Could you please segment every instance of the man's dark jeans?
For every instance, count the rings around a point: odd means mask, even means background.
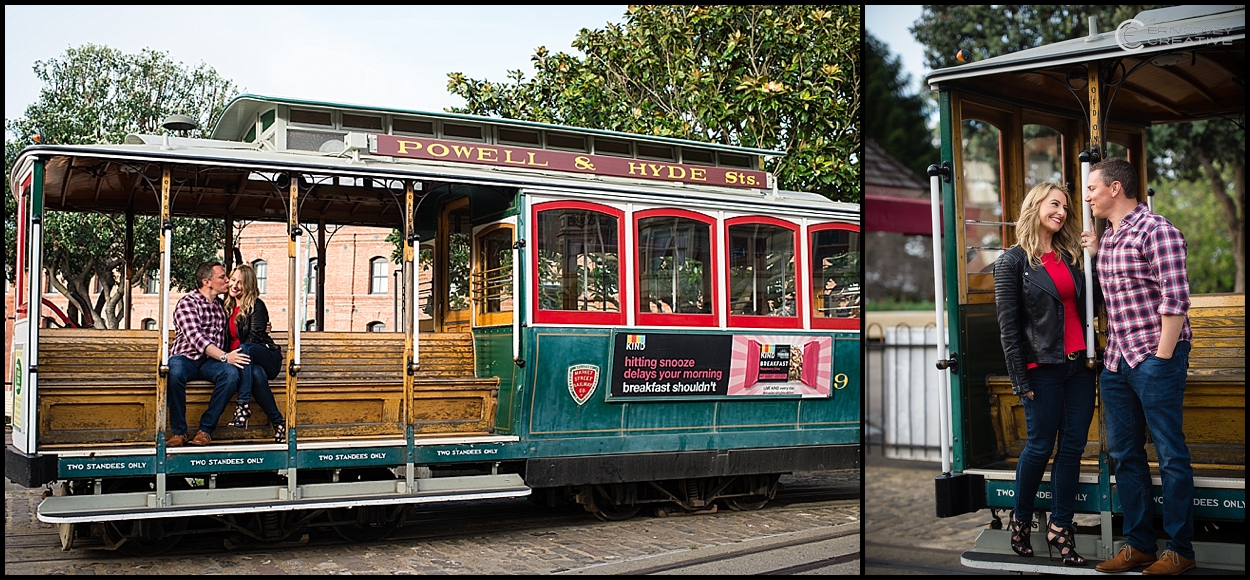
[[[1193,471],[1182,427],[1183,401],[1191,343],[1181,340],[1169,360],[1150,355],[1133,369],[1121,361],[1117,373],[1103,369],[1101,376],[1101,395],[1105,409],[1109,452],[1115,464],[1116,483],[1124,513],[1123,527],[1127,543],[1140,552],[1154,552],[1157,548],[1157,536],[1152,526],[1154,513],[1153,489],[1145,447],[1145,431],[1148,427],[1158,455],[1162,485],[1163,529],[1170,537],[1167,547],[1183,557],[1194,559],[1192,510],[1194,491]]]
[[[239,370],[232,365],[211,359],[205,355],[196,361],[180,355],[170,357],[167,381],[167,406],[170,414],[169,423],[172,434],[185,436],[187,431],[186,416],[186,384],[193,380],[209,380],[215,385],[207,409],[201,418],[199,429],[211,434],[227,404],[237,391],[240,377]]]

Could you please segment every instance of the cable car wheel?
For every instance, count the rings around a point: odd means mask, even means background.
[[[335,532],[344,539],[353,542],[369,542],[384,539],[401,526],[406,518],[407,506],[403,504],[389,505],[361,506],[349,508],[339,508],[327,510],[327,515]]]
[[[641,505],[637,503],[637,485],[632,483],[618,483],[616,484],[596,484],[590,487],[592,491],[591,502],[584,507],[602,521],[622,521],[633,517],[640,511]]]
[[[778,482],[780,474],[761,475],[743,476],[742,480],[752,493],[748,495],[735,496],[720,498],[731,510],[740,511],[752,511],[761,509],[774,498],[779,488]]]
[[[98,535],[104,543],[106,548],[118,551],[129,556],[138,557],[154,556],[166,552],[180,542],[187,527],[189,518],[183,517],[100,522],[92,523],[92,535]]]

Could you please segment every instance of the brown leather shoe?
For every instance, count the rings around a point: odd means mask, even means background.
[[[1157,559],[1154,553],[1149,553],[1138,551],[1126,543],[1117,554],[1116,556],[1098,564],[1095,569],[1100,572],[1116,573],[1130,570],[1136,567],[1154,563]]]
[[[200,446],[207,446],[211,443],[211,439],[210,435],[206,432],[201,430],[196,435],[190,442],[190,444]]]
[[[175,434],[168,439],[166,443],[166,447],[180,447],[184,445],[186,441],[185,435],[179,434]]]
[[[1179,574],[1196,567],[1196,560],[1183,557],[1171,550],[1164,550],[1155,563],[1142,572],[1143,575],[1174,575]]]

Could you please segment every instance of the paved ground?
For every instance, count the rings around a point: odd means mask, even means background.
[[[952,518],[936,518],[934,501],[934,478],[942,472],[938,463],[885,459],[877,448],[870,448],[866,454],[864,499],[865,574],[916,574],[955,573],[963,569],[959,562],[959,555],[973,545],[977,536],[991,522],[988,510]]]

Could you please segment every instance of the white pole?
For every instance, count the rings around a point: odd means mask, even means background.
[[[1086,357],[1091,360],[1095,358],[1094,328],[1093,324],[1094,312],[1092,262],[1093,256],[1089,249],[1085,249],[1083,269],[1085,276],[1085,309],[1086,315],[1084,325],[1086,348]],[[1081,164],[1082,182],[1081,197],[1083,201],[1082,205],[1083,211],[1082,227],[1085,232],[1093,232],[1093,218],[1090,205],[1084,195],[1089,182],[1090,163],[1083,160]]]
[[[301,250],[302,246],[297,239],[295,246],[295,256],[294,279],[297,285],[296,297],[298,303],[292,306],[296,314],[295,318],[296,324],[294,329],[293,364],[298,368],[301,360],[301,336],[305,322],[307,294],[305,281],[303,275],[303,258]],[[295,231],[302,235],[302,226],[296,225],[300,229]]]
[[[938,360],[945,360],[949,358],[946,336],[944,311],[943,254],[941,220],[941,176],[936,170],[936,166],[931,166],[929,173],[931,177],[931,217],[934,263],[935,301]],[[950,427],[948,419],[950,390],[949,385],[949,371],[944,369],[935,369],[938,374],[939,396],[939,430],[941,438],[941,452],[942,472],[947,475],[951,472]]]
[[[419,365],[420,323],[420,314],[422,309],[419,304],[419,285],[420,270],[419,266],[420,238],[411,239],[413,260],[408,264],[411,271],[411,281],[408,288],[410,308],[409,314],[413,337],[412,346],[412,356],[410,362],[410,366],[415,369]]]
[[[172,327],[171,317],[173,309],[168,306],[171,270],[172,234],[174,230],[166,225],[161,226],[165,228],[162,252],[161,277],[161,303],[165,305],[160,331],[161,361],[162,366],[169,366],[169,332]]]

